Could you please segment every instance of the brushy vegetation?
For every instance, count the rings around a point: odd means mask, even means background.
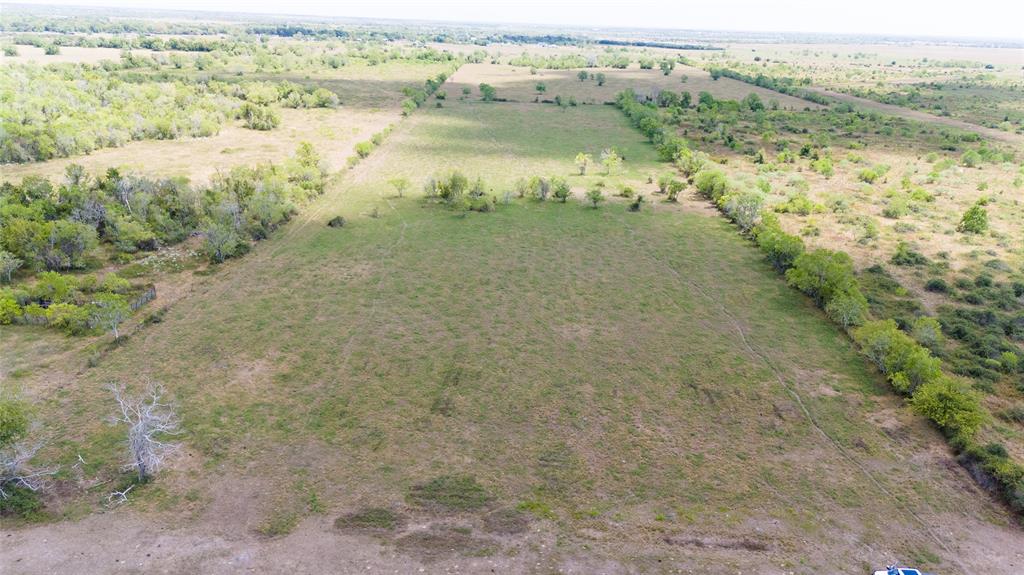
[[[250,241],[263,239],[295,213],[298,207],[323,192],[326,173],[314,148],[303,144],[292,159],[284,164],[235,169],[217,176],[208,186],[192,186],[182,179],[156,180],[134,175],[122,175],[116,168],[94,178],[75,165],[69,166],[64,182],[56,184],[42,178],[28,177],[19,184],[4,183],[0,190],[0,257],[5,281],[23,277],[26,282],[0,289],[0,323],[46,324],[76,335],[108,329],[116,334],[116,327],[143,302],[148,286],[135,286],[115,274],[74,276],[58,272],[96,268],[104,265],[104,256],[111,253],[114,263],[129,260],[132,254],[178,243],[195,234],[203,235],[205,251],[214,263],[247,251]]]
[[[730,181],[726,174],[701,162],[695,174],[689,171],[697,191],[713,203],[764,251],[777,270],[783,272],[788,283],[808,295],[832,320],[851,333],[861,350],[887,377],[893,389],[905,397],[916,412],[928,418],[945,433],[965,461],[988,474],[999,486],[998,490],[1017,512],[1024,513],[1024,466],[1010,459],[1005,450],[985,450],[975,440],[978,431],[991,417],[980,401],[977,392],[963,383],[943,374],[942,361],[927,348],[902,330],[895,320],[872,318],[869,302],[862,292],[849,255],[841,251],[822,249],[807,251],[799,237],[785,234],[775,217],[762,211],[763,201],[756,190],[745,190]],[[695,155],[670,127],[669,120],[659,109],[659,104],[627,91],[617,97],[616,104],[658,149],[662,160],[671,159],[683,170]],[[979,233],[987,228],[984,206],[976,203],[965,215],[960,225],[960,231]],[[898,265],[923,265],[928,261],[902,243],[892,261]],[[983,352],[982,358],[1006,352],[1006,363],[1014,372],[1019,368],[1015,353],[991,342],[997,349]],[[871,184],[888,172],[886,166],[860,171],[860,179]],[[718,108],[731,106],[702,95],[698,109],[713,113]],[[959,331],[950,329],[957,339],[969,337],[964,327]],[[986,280],[977,285],[987,289],[993,282]],[[978,323],[991,325],[994,318]],[[992,362],[997,370],[1002,363]],[[944,311],[939,319],[949,315]]]
[[[142,81],[99,66],[80,64],[54,68],[29,65],[6,66],[0,81],[0,99],[6,103],[0,111],[0,163],[32,162],[87,153],[100,148],[121,146],[135,140],[213,136],[229,119],[240,118],[246,127],[259,130],[275,129],[281,121],[271,105],[278,104],[289,107],[336,107],[340,103],[336,95],[322,88],[308,89],[291,82],[252,82],[232,83],[210,80],[189,80]]]

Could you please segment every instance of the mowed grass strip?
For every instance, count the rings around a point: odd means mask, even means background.
[[[810,539],[849,565],[869,546],[896,551],[935,545],[914,524],[882,531],[876,523],[896,506],[811,427],[768,365],[744,347],[740,332],[778,366],[831,436],[858,455],[905,505],[936,513],[979,509],[943,469],[907,455],[938,440],[912,418],[900,424],[900,444],[869,419],[874,409],[891,408],[886,392],[846,340],[721,220],[659,205],[636,214],[617,201],[595,210],[575,201],[564,204],[516,201],[491,214],[458,215],[414,197],[393,198],[386,180],[401,175],[417,182],[436,170],[457,167],[500,188],[521,175],[571,175],[576,151],[616,146],[628,157],[621,179],[638,178],[655,167],[654,156],[614,109],[599,106],[565,110],[538,105],[460,104],[419,112],[315,207],[319,220],[291,228],[213,276],[157,323],[73,384],[76,389],[53,405],[69,413],[68,429],[94,429],[83,443],[106,432],[97,422],[111,407],[100,386],[108,380],[136,381],[144,375],[163,382],[178,399],[191,447],[208,466],[202,474],[286,482],[297,469],[325,488],[322,499],[333,509],[399,505],[439,477],[470,477],[491,504],[537,510],[568,532],[587,526],[637,540],[660,541],[655,525],[741,537],[758,528],[780,553]],[[322,225],[335,213],[350,219],[343,229]],[[574,187],[601,176],[573,177]],[[835,542],[836,529],[851,536]]]

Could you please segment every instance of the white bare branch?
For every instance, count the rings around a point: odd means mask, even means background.
[[[134,488],[135,484],[133,484],[123,491],[114,491],[108,495],[107,502],[107,507],[115,507],[128,501],[128,493]]]
[[[180,423],[171,404],[162,400],[165,391],[159,384],[149,383],[144,394],[134,397],[128,395],[123,384],[111,383],[109,387],[118,404],[120,414],[113,418],[113,423],[127,425],[129,462],[125,465],[125,469],[134,469],[137,473],[140,481],[144,481],[159,470],[168,454],[177,448],[179,444],[166,442],[161,438],[180,434]]]
[[[55,474],[59,470],[55,468],[37,469],[30,468],[29,463],[46,443],[42,441],[22,441],[10,445],[0,450],[0,498],[5,499],[10,496],[10,489],[19,487],[28,489],[34,492],[44,488],[49,477]]]

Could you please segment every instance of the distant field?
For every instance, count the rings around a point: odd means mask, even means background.
[[[1024,124],[1024,104],[1021,66],[1024,61],[1024,49],[930,44],[922,42],[899,44],[733,44],[722,52],[690,52],[690,58],[719,65],[736,62],[750,67],[747,72],[810,79],[814,86],[867,97],[871,99],[1004,131],[1020,133]]]
[[[32,163],[4,165],[0,173],[0,181],[19,180],[27,175],[41,175],[53,178],[62,176],[67,165],[73,163],[82,165],[94,173],[105,171],[109,167],[122,166],[128,169],[167,177],[185,175],[195,181],[204,181],[219,170],[242,165],[278,161],[292,154],[300,142],[307,141],[315,146],[333,171],[342,168],[355,143],[368,138],[399,119],[403,87],[420,87],[425,80],[447,69],[444,65],[432,63],[387,62],[377,66],[354,64],[335,70],[287,74],[247,74],[245,79],[276,81],[287,80],[301,84],[316,84],[337,93],[342,102],[338,109],[295,109],[276,107],[282,119],[279,128],[267,131],[245,129],[238,120],[225,126],[213,137],[134,141],[119,148],[100,149],[89,154]],[[217,72],[223,76],[233,75],[232,69]],[[188,77],[196,72],[181,72]]]
[[[80,572],[103,572],[96,559],[113,553],[144,570],[164,568],[211,572],[259,541],[264,551],[246,560],[256,570],[290,556],[301,568],[386,566],[404,571],[453,569],[505,571],[762,572],[769,564],[785,571],[820,572],[838,564],[861,572],[890,557],[905,557],[942,573],[1014,573],[1022,538],[1002,510],[980,495],[933,430],[898,404],[847,341],[721,220],[656,202],[637,215],[616,199],[596,211],[581,204],[517,200],[491,214],[458,215],[418,198],[422,180],[439,170],[459,168],[471,178],[482,177],[499,193],[519,176],[564,175],[574,183],[638,181],[657,167],[654,151],[611,106],[578,107],[449,101],[442,109],[421,109],[309,210],[251,254],[195,284],[194,293],[95,367],[62,384],[42,411],[62,439],[52,450],[70,463],[81,452],[92,469],[113,468],[119,446],[111,428],[100,422],[112,408],[102,383],[151,377],[163,382],[180,402],[188,445],[164,476],[137,491],[137,509],[15,532],[5,542],[0,559],[24,574],[77,563]],[[455,511],[420,505],[427,481],[450,474],[466,474],[479,484],[481,505]],[[612,146],[628,157],[621,176],[574,176],[573,155]],[[333,528],[332,519],[369,507],[384,507],[399,515],[394,529]],[[415,192],[400,200],[385,182],[396,175],[410,178]],[[274,541],[255,534],[267,525],[293,525]],[[45,386],[45,370],[20,376],[26,387]],[[40,540],[68,540],[51,553],[32,553]],[[345,229],[323,225],[334,214],[349,218]],[[140,537],[141,547],[120,548],[126,537]],[[212,546],[194,545],[197,534]]]
[[[61,63],[82,63],[95,64],[105,60],[111,60],[116,61],[120,60],[122,50],[114,48],[99,48],[64,46],[60,47],[60,53],[55,55],[46,55],[43,49],[35,46],[25,45],[17,45],[18,55],[13,57],[0,55],[0,65],[7,63],[25,63],[30,62],[42,64]],[[173,53],[182,53],[170,51],[158,52],[144,49],[132,50],[136,55],[152,55],[156,54],[169,55]]]
[[[97,150],[88,155],[56,159],[37,163],[4,165],[0,179],[20,181],[26,175],[41,175],[56,179],[61,178],[68,164],[81,164],[91,173],[102,173],[109,167],[119,166],[134,172],[167,177],[184,175],[197,182],[205,181],[218,171],[237,166],[278,161],[291,155],[302,140],[313,143],[333,170],[343,167],[354,143],[366,139],[399,118],[397,109],[371,111],[360,109],[355,110],[344,107],[336,109],[280,109],[281,127],[271,131],[246,130],[235,122],[222,128],[219,134],[204,138],[187,138],[175,140],[151,140],[131,142],[122,147]]]
[[[590,73],[604,73],[607,79],[605,85],[599,87],[595,80],[580,81],[577,76],[579,70],[537,70],[537,74],[531,74],[529,68],[486,64],[466,64],[445,85],[450,97],[461,96],[461,89],[469,87],[476,95],[478,84],[487,83],[495,87],[499,97],[519,102],[528,102],[538,98],[550,100],[560,94],[564,99],[573,96],[579,103],[598,104],[613,101],[616,94],[626,89],[632,89],[641,94],[654,90],[689,91],[695,103],[700,91],[707,91],[717,98],[740,100],[751,93],[756,93],[766,102],[777,101],[783,109],[821,108],[817,104],[727,78],[712,80],[707,71],[677,64],[673,72],[666,76],[659,70],[642,70],[635,63],[629,69],[586,69]],[[535,85],[542,81],[546,86],[546,91],[539,95]]]

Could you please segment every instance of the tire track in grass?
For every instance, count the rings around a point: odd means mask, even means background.
[[[807,406],[799,392],[786,379],[781,371],[770,356],[751,343],[741,322],[720,300],[716,298],[697,282],[684,276],[669,263],[654,255],[653,247],[639,238],[635,228],[629,224],[620,215],[619,219],[641,252],[671,273],[678,283],[688,285],[704,299],[711,303],[732,325],[748,354],[768,368],[789,396],[796,402],[807,421],[818,434],[839,453],[841,457],[858,470],[883,494],[893,502],[896,507],[914,519],[931,539],[946,552],[948,560],[955,564],[964,573],[970,572],[960,561],[958,557],[939,535],[931,528],[925,520],[881,483],[875,475],[861,463],[833,437],[824,430]]]

